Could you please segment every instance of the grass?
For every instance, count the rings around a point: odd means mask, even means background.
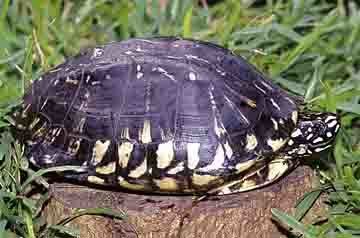
[[[223,45],[242,55],[271,77],[277,83],[295,95],[303,96],[310,109],[336,111],[342,116],[342,128],[337,139],[334,150],[327,156],[321,158],[327,166],[319,172],[320,186],[299,201],[296,214],[292,216],[273,209],[274,218],[298,236],[309,238],[321,237],[340,238],[360,237],[360,55],[360,10],[354,1],[329,1],[319,0],[267,1],[265,5],[256,5],[251,1],[225,0],[221,3],[207,8],[201,7],[190,0],[172,0],[165,8],[161,8],[157,0],[149,2],[145,0],[124,1],[94,0],[76,1],[44,0],[18,1],[2,0],[0,4],[0,185],[0,234],[4,237],[75,237],[78,232],[63,225],[69,220],[61,221],[57,224],[45,224],[40,215],[44,203],[48,198],[47,190],[48,184],[39,176],[47,171],[33,172],[23,154],[23,149],[13,138],[9,129],[12,120],[6,114],[20,102],[25,88],[43,72],[63,61],[66,57],[76,54],[80,49],[111,41],[138,36],[177,35],[212,41]],[[301,224],[301,220],[321,193],[325,195],[326,214],[311,224]],[[42,192],[37,198],[29,196],[33,190],[40,187]],[[100,209],[89,213],[117,215],[109,211]],[[85,211],[79,211],[80,215]]]

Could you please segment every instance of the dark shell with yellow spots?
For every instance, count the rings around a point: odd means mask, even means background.
[[[83,52],[46,73],[35,82],[25,95],[22,110],[16,113],[17,128],[21,131],[21,140],[26,144],[26,155],[34,165],[41,168],[63,165],[79,165],[80,170],[64,173],[65,176],[93,183],[118,186],[132,190],[159,193],[209,193],[225,194],[247,190],[273,182],[295,164],[285,156],[277,157],[290,138],[298,123],[298,108],[296,102],[283,90],[268,80],[244,59],[217,45],[201,41],[165,38],[134,39],[103,45]]]

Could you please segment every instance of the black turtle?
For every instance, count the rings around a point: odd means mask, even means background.
[[[46,73],[35,81],[24,97],[23,108],[15,113],[16,126],[26,147],[26,155],[34,165],[42,168],[63,165],[78,165],[81,169],[65,173],[65,176],[92,183],[123,187],[128,189],[152,193],[196,193],[227,194],[249,190],[271,183],[293,168],[301,161],[330,147],[340,126],[338,117],[334,114],[302,111],[298,100],[270,81],[244,59],[217,45],[200,41],[168,37],[162,38],[134,39],[102,45],[85,51]]]

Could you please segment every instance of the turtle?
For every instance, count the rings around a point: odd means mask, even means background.
[[[68,165],[79,166],[76,170],[63,172],[62,176],[82,183],[109,186],[137,192],[171,194],[199,194],[224,195],[247,191],[266,186],[278,180],[297,166],[331,147],[340,127],[338,114],[327,112],[317,112],[306,109],[301,98],[290,94],[272,81],[242,57],[219,45],[205,41],[175,37],[153,37],[149,38],[135,38],[105,44],[86,49],[45,73],[35,80],[26,92],[20,109],[15,112],[14,117],[19,140],[25,145],[25,155],[35,167],[40,168]]]

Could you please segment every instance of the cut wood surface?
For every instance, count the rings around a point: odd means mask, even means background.
[[[69,225],[80,229],[82,238],[104,238],[115,237],[130,238],[134,237],[145,238],[271,238],[286,237],[271,219],[271,208],[276,208],[291,214],[298,199],[312,188],[312,184],[315,179],[312,169],[305,167],[300,167],[278,182],[265,188],[238,194],[223,196],[211,197],[192,206],[194,197],[188,196],[157,196],[130,194],[117,191],[102,190],[69,184],[53,184],[51,188],[52,197],[44,211],[45,219],[52,224],[72,214],[76,208],[86,208],[105,207],[126,212],[128,217],[123,221],[99,216],[82,216],[73,220]],[[305,222],[314,219],[314,216],[321,215],[324,210],[316,203],[310,214],[305,218]]]

